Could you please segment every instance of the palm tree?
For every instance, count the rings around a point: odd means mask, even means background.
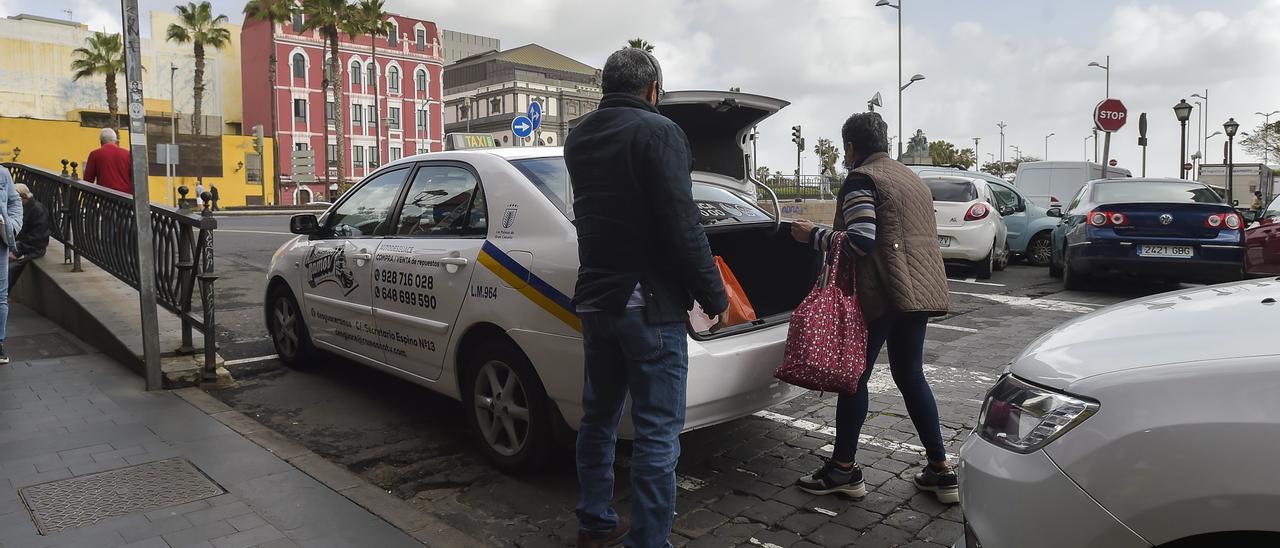
[[[398,27],[385,17],[389,14],[384,10],[385,0],[362,0],[352,8],[355,12],[346,30],[353,39],[360,34],[368,34],[371,39],[371,54],[375,73],[372,81],[375,104],[375,109],[378,113],[374,120],[376,135],[376,145],[379,155],[382,156],[381,112],[378,83],[380,74],[376,74],[378,65],[376,49],[377,39],[388,35]]]
[[[277,62],[275,32],[275,24],[289,24],[298,9],[294,0],[250,0],[243,9],[243,13],[247,19],[253,19],[267,23],[271,28],[270,33],[270,50],[268,60],[268,95],[271,99],[270,117],[274,164],[277,168],[273,170],[276,194],[275,199],[278,204],[280,200],[280,168],[280,161],[278,143],[278,102],[274,98],[277,82]]]
[[[634,38],[629,40],[628,41],[628,47],[636,48],[650,53],[654,51],[654,46],[645,40],[641,38]]]
[[[227,16],[220,14],[214,17],[209,0],[203,0],[198,4],[190,2],[185,6],[175,6],[179,16],[179,23],[173,23],[167,29],[167,40],[181,44],[192,43],[195,62],[193,93],[194,105],[192,119],[193,135],[203,135],[202,118],[202,106],[204,90],[205,52],[206,47],[220,50],[231,42],[230,31],[221,25],[228,22]]]
[[[98,75],[105,75],[105,84],[106,98],[112,127],[117,127],[119,123],[118,96],[116,74],[124,72],[125,66],[121,35],[96,32],[86,39],[86,46],[73,50],[74,59],[70,67],[74,70],[73,81]]]
[[[342,66],[338,53],[338,37],[340,30],[348,29],[353,9],[345,0],[305,0],[302,5],[302,11],[305,17],[303,30],[317,30],[324,40],[329,51],[329,69],[328,80],[323,84],[331,87],[335,102],[334,115],[336,134],[336,144],[337,182],[341,190],[345,190],[345,129],[344,125],[345,97],[342,84]]]

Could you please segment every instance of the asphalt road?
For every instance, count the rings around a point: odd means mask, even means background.
[[[564,546],[573,542],[577,526],[572,513],[577,491],[571,452],[566,448],[552,469],[536,475],[509,476],[489,466],[465,431],[461,404],[415,385],[332,356],[303,371],[289,370],[272,357],[261,313],[263,280],[272,252],[287,239],[287,216],[219,218],[218,260],[219,323],[223,333],[223,351],[240,386],[212,393],[228,404],[393,493],[496,546]],[[807,496],[790,485],[798,476],[817,467],[830,450],[835,398],[812,393],[766,412],[684,436],[680,470],[681,499],[674,542],[691,546],[775,545],[780,546],[926,546],[949,545],[961,532],[961,512],[917,493],[909,481],[923,458],[904,406],[884,367],[880,367],[871,382],[872,409],[859,452],[871,493],[862,501]],[[949,269],[952,310],[929,330],[926,346],[927,373],[936,393],[948,445],[954,452],[975,423],[982,396],[1007,362],[1039,334],[1061,323],[1105,305],[1174,288],[1161,285],[1113,284],[1091,291],[1068,292],[1042,268],[1015,265],[985,281],[974,280],[964,268]],[[626,509],[627,492],[624,479],[617,492],[621,511]]]

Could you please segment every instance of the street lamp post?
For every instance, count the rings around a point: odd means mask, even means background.
[[[1202,101],[1194,101],[1193,103],[1196,107],[1197,117],[1196,152],[1192,153],[1191,157],[1193,165],[1193,173],[1198,173],[1198,160],[1203,157],[1202,145],[1203,125],[1203,119],[1204,109]]]
[[[1193,107],[1183,99],[1178,104],[1173,107],[1175,115],[1180,123],[1180,128],[1181,148],[1179,162],[1180,178],[1187,179],[1186,161],[1187,149],[1187,121],[1189,120]]]
[[[1264,117],[1264,123],[1262,137],[1263,161],[1264,167],[1267,166],[1269,157],[1268,155],[1268,151],[1270,144],[1269,139],[1271,131],[1269,119],[1272,115],[1280,114],[1280,110],[1269,112],[1270,113],[1257,112],[1255,113]]]
[[[167,193],[168,200],[173,200],[173,206],[178,207],[174,196],[173,181],[176,177],[176,165],[170,156],[176,148],[176,134],[177,130],[176,121],[176,105],[174,87],[174,77],[178,68],[175,64],[171,62],[170,80],[171,100],[171,146],[168,155],[166,155]]]
[[[900,160],[902,156],[902,93],[910,83],[904,85],[902,81],[902,0],[895,5],[888,0],[878,0],[875,5],[878,7],[889,7],[897,10],[898,28],[898,79],[897,81],[899,90],[898,95],[898,108],[899,112],[898,119],[898,156]],[[912,82],[916,81],[916,77],[912,77]],[[921,75],[920,79],[924,79]]]
[[[1049,139],[1057,134],[1051,132],[1045,138],[1045,151],[1044,160],[1048,161],[1049,157]]]
[[[1231,118],[1223,125],[1227,138],[1226,168],[1227,174],[1227,203],[1234,207],[1233,196],[1233,139],[1240,125],[1232,118]]]
[[[1007,126],[1006,122],[1000,121],[997,125],[1000,130],[1000,163],[999,167],[1001,172],[1000,175],[1003,176],[1005,167],[1005,158],[1004,154],[1005,146],[1005,135],[1004,131]]]
[[[975,164],[979,163],[980,156],[978,149],[980,138],[978,137],[973,137],[974,145],[974,156],[973,154]]]
[[[1203,100],[1203,106],[1201,111],[1202,117],[1206,126],[1208,125],[1210,119],[1208,114],[1209,100],[1208,96],[1209,94],[1207,87],[1203,94],[1197,93],[1193,93],[1191,97]],[[1208,154],[1208,136],[1203,136],[1203,154],[1206,158]],[[1207,132],[1208,128],[1206,127],[1204,131]]]
[[[1094,67],[1104,69],[1106,73],[1106,86],[1105,88],[1106,98],[1110,98],[1109,88],[1110,64],[1111,64],[1109,54],[1106,58],[1106,64],[1101,64],[1095,61],[1089,63],[1088,67]]]
[[[1094,135],[1089,135],[1084,138],[1085,153],[1084,156],[1086,161],[1089,161],[1088,147],[1089,141]]]

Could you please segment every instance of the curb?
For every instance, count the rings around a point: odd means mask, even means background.
[[[224,425],[285,461],[297,469],[425,545],[442,547],[485,546],[482,542],[430,515],[374,485],[249,417],[235,410],[198,388],[190,387],[171,391],[177,396]]]
[[[286,209],[264,210],[227,210],[223,209],[214,213],[215,218],[224,217],[251,216],[270,216],[279,215],[312,214],[319,215],[324,213],[327,209]]]

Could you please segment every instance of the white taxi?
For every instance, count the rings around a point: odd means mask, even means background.
[[[531,147],[440,152],[414,156],[388,164],[353,187],[321,216],[299,215],[291,219],[291,231],[299,235],[276,251],[269,270],[265,303],[266,322],[280,358],[290,366],[306,366],[320,349],[383,370],[463,402],[466,418],[489,458],[504,468],[534,468],[543,461],[557,436],[580,422],[583,354],[580,321],[570,304],[578,266],[571,191],[561,148]],[[749,171],[749,135],[755,124],[788,104],[784,101],[749,94],[717,92],[675,92],[665,95],[662,112],[685,127],[695,155],[694,191],[713,252],[725,260],[750,298],[759,319],[715,333],[690,331],[686,430],[732,420],[785,401],[803,392],[772,378],[781,360],[790,314],[814,282],[823,258],[790,237],[788,226],[756,205],[756,185]],[[631,426],[624,421],[622,435],[629,436]]]

